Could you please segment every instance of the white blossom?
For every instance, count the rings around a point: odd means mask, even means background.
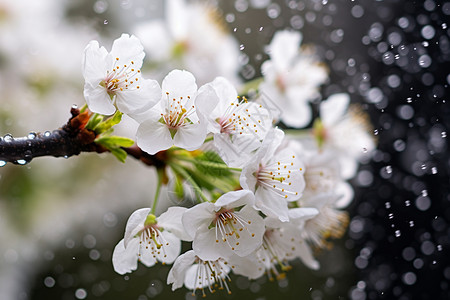
[[[159,261],[166,263],[172,263],[179,255],[181,248],[181,243],[180,239],[187,240],[191,239],[187,236],[181,224],[181,217],[187,208],[177,207],[171,207],[158,218],[151,214],[149,216],[150,208],[143,208],[136,211],[130,216],[127,223],[124,238],[115,247],[112,258],[114,270],[120,274],[128,273],[137,269],[137,262],[138,260],[148,267],[152,266]]]
[[[162,96],[160,93],[160,102],[151,109],[143,114],[134,116],[140,123],[137,132],[137,143],[141,149],[151,154],[170,148],[172,145],[191,151],[199,148],[203,143],[206,137],[207,131],[207,123],[203,114],[198,111],[197,106],[202,106],[202,112],[206,114],[210,112],[216,104],[218,100],[213,88],[209,85],[204,85],[198,91],[194,76],[190,72],[179,70],[173,70],[164,79],[162,85]]]
[[[249,191],[243,190],[229,192],[223,195],[213,203],[207,202],[199,204],[189,209],[182,217],[182,221],[186,231],[193,239],[193,249],[198,257],[204,260],[215,260],[220,257],[227,258],[234,254],[244,257],[251,253],[261,245],[264,228],[264,221],[257,211],[253,208],[254,202],[254,195]]]
[[[254,150],[260,147],[267,133],[272,127],[272,119],[268,111],[259,104],[254,103],[238,97],[236,90],[232,84],[226,79],[222,77],[218,77],[211,84],[219,98],[218,104],[211,113],[205,114],[209,122],[208,127],[209,131],[214,134],[214,144],[218,153],[227,164],[232,167],[240,167],[252,157]]]
[[[296,201],[301,197],[305,184],[303,176],[304,170],[304,164],[290,147],[283,148],[281,145],[284,137],[284,132],[278,129],[274,129],[266,137],[261,147],[251,160],[244,166],[240,178],[240,183],[243,188],[255,192],[256,201],[255,206],[268,216],[278,218],[284,222],[289,221],[288,210],[288,202]]]
[[[353,178],[356,173],[358,165],[358,161],[368,153],[375,149],[375,144],[374,139],[369,133],[368,116],[358,109],[348,109],[350,101],[349,94],[334,94],[326,100],[321,102],[320,107],[320,121],[316,121],[314,128],[314,133],[319,142],[319,146],[324,149],[327,149],[333,153],[339,162],[341,170],[341,176],[345,179]]]
[[[83,75],[85,80],[84,93],[85,98],[90,110],[99,114],[110,115],[116,111],[116,106],[122,112],[128,114],[138,113],[146,110],[156,104],[160,97],[159,86],[155,80],[144,80],[141,75],[140,70],[145,54],[142,46],[139,40],[134,36],[130,36],[127,34],[122,34],[122,36],[114,41],[111,52],[108,53],[104,47],[100,47],[98,41],[91,41],[87,46],[84,53],[82,66],[83,68]]]
[[[289,31],[285,30],[276,32],[268,48],[269,52],[270,60],[264,62],[261,68],[264,77],[264,81],[259,88],[264,97],[274,102],[281,113],[279,117],[287,126],[298,128],[308,125],[312,117],[311,109],[308,102],[313,99],[319,96],[318,87],[325,82],[328,77],[326,68],[319,63],[314,55],[307,50],[299,50],[302,37],[299,32]]]

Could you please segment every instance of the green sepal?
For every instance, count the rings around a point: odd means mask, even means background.
[[[94,129],[97,125],[103,121],[103,115],[101,115],[96,113],[94,114],[93,114],[88,122],[85,127],[85,128],[90,130],[94,130]]]
[[[111,148],[110,151],[120,162],[124,163],[126,159],[127,155],[126,151],[120,148]]]
[[[117,110],[115,114],[104,121],[99,123],[95,126],[94,131],[98,134],[100,134],[109,130],[115,125],[119,123],[120,123],[121,119],[122,119],[123,113]]]
[[[211,175],[215,177],[224,177],[231,176],[232,172],[228,168],[228,167],[225,163],[217,153],[213,151],[206,151],[195,158],[194,163],[197,169],[201,172],[205,174]]]
[[[175,194],[178,198],[183,198],[184,196],[184,189],[182,179],[178,176],[174,176],[175,178],[174,186],[173,190]]]

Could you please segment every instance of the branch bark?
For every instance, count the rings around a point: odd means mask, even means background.
[[[86,129],[85,126],[89,118],[89,114],[85,112],[81,114],[78,108],[71,108],[71,117],[65,125],[59,129],[42,133],[36,133],[32,132],[26,137],[15,138],[8,134],[0,138],[0,166],[4,165],[8,162],[15,164],[24,165],[36,157],[49,156],[67,158],[85,152],[90,152],[103,153],[109,150],[95,143],[96,134],[91,130]],[[163,167],[164,151],[155,155],[150,155],[136,146],[127,148],[123,148],[129,155],[149,166]]]

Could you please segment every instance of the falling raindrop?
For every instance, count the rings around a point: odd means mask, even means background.
[[[35,139],[37,135],[35,132],[30,132],[27,136],[28,139]]]
[[[109,23],[108,20],[105,19],[103,22],[104,25],[107,25]]]
[[[398,237],[402,236],[401,235],[401,231],[400,230],[396,230],[395,232],[395,236]]]

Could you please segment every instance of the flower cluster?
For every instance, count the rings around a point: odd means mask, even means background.
[[[281,109],[281,114],[274,114],[271,108],[239,95],[233,84],[224,77],[218,77],[198,88],[194,75],[187,70],[172,70],[163,80],[161,86],[156,80],[143,79],[140,70],[144,56],[143,47],[135,36],[123,35],[115,41],[109,53],[94,40],[86,47],[83,63],[83,72],[85,79],[85,97],[90,110],[101,115],[113,114],[117,110],[128,115],[138,123],[136,142],[141,149],[151,155],[158,155],[163,164],[158,167],[159,183],[153,206],[135,211],[129,218],[123,239],[117,244],[113,254],[113,266],[117,273],[123,274],[136,270],[138,261],[149,267],[158,262],[173,264],[167,280],[174,290],[184,285],[194,291],[225,289],[229,292],[228,282],[232,273],[255,279],[266,273],[269,278],[282,278],[294,259],[299,259],[312,270],[320,267],[313,254],[313,250],[330,246],[330,238],[339,238],[344,232],[349,218],[344,209],[353,198],[353,190],[346,180],[354,176],[358,161],[375,147],[368,133],[363,112],[352,109],[348,112],[349,97],[344,94],[334,95],[320,104],[320,117],[314,121],[313,129],[302,132],[301,137],[287,133],[274,125],[280,118],[287,126],[300,127],[311,122],[311,113],[306,101],[317,95],[317,86],[326,80],[326,70],[309,54],[299,53],[300,34],[285,31],[276,33],[270,47],[271,59],[263,64],[264,79],[259,88],[260,92],[268,94]],[[186,197],[189,188],[195,192],[194,202],[187,207],[173,206],[159,216],[154,215],[160,186],[169,181],[176,182],[169,188],[181,198]],[[191,243],[192,249],[180,255],[182,241]]]

